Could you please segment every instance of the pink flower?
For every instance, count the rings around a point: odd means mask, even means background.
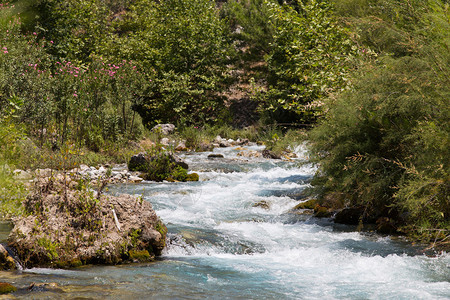
[[[33,32],[33,35],[37,35],[37,33],[35,32]]]
[[[78,96],[75,92],[73,95],[74,97],[78,97]]]
[[[55,42],[51,41],[49,42],[52,44]]]

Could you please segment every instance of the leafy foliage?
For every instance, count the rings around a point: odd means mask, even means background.
[[[214,2],[207,0],[172,0],[160,2],[142,0],[136,2],[124,18],[117,25],[117,31],[122,32],[108,47],[107,51],[113,55],[136,61],[146,69],[152,80],[151,88],[146,96],[140,111],[146,122],[156,123],[161,122],[188,123],[205,122],[214,121],[223,106],[223,98],[219,95],[225,78],[227,55],[231,50],[227,41],[224,23],[219,17]]]
[[[269,71],[267,79],[269,88],[266,96],[267,102],[264,107],[276,120],[286,122],[309,122],[314,121],[316,117],[322,113],[322,99],[329,94],[340,90],[346,87],[348,67],[348,61],[352,57],[355,47],[344,30],[333,17],[331,7],[328,1],[310,0],[308,1],[297,1],[294,6],[270,3],[272,16],[270,20],[275,28],[271,50],[266,59]]]

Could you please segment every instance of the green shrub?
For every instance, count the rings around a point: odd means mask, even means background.
[[[394,217],[398,222],[405,222],[403,229],[411,233],[428,232],[428,238],[433,236],[436,229],[449,234],[449,162],[448,153],[450,136],[448,99],[450,95],[448,80],[448,67],[450,59],[448,48],[449,24],[445,22],[446,6],[441,1],[427,2],[410,1],[408,5],[395,1],[387,1],[392,12],[409,10],[407,15],[396,15],[387,11],[383,1],[374,1],[375,5],[369,7],[365,6],[355,13],[358,17],[353,23],[358,29],[363,49],[375,48],[378,58],[362,60],[358,72],[353,73],[353,89],[327,100],[327,114],[310,135],[312,143],[312,153],[320,164],[320,169],[313,182],[319,193],[342,192],[349,196],[352,205],[364,206],[366,215],[377,217],[382,215]],[[399,46],[409,50],[375,45],[374,40],[383,40],[386,30],[392,30],[401,34],[390,35]],[[381,18],[377,24],[386,28],[381,31],[373,31],[371,27],[363,26],[365,21],[374,17]],[[346,5],[364,2],[346,0]],[[370,34],[374,35],[370,42],[365,37]],[[415,24],[410,24],[406,20],[415,20]],[[404,43],[404,37],[408,37],[408,45]]]

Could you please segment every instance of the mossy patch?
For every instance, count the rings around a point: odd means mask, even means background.
[[[149,252],[146,250],[130,250],[128,253],[130,260],[134,261],[143,262],[147,262],[152,260],[153,259]]]

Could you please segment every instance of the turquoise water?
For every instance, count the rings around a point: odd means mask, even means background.
[[[398,240],[370,233],[357,233],[352,227],[335,225],[328,220],[321,220],[288,212],[298,202],[292,199],[306,187],[315,169],[311,166],[298,164],[306,159],[303,150],[298,148],[300,159],[290,162],[251,159],[245,160],[236,156],[238,150],[218,149],[214,151],[224,154],[225,159],[207,160],[208,153],[184,155],[192,170],[199,173],[201,181],[194,183],[158,183],[146,182],[134,185],[119,185],[110,187],[109,193],[127,193],[142,196],[150,202],[169,230],[167,248],[160,259],[154,263],[119,266],[94,266],[71,270],[32,269],[14,273],[0,271],[0,280],[11,282],[22,289],[16,295],[21,298],[64,298],[71,299],[75,297],[119,299],[289,299],[450,299],[450,255],[446,254],[433,258],[422,255],[418,249]],[[56,290],[30,292],[25,289],[32,282],[56,282],[60,287]],[[269,205],[268,209],[253,206],[262,201]]]

